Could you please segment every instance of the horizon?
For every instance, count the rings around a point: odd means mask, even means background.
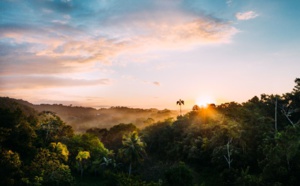
[[[259,1],[247,0],[243,1],[229,0],[218,1],[174,0],[158,1],[160,0],[98,1],[94,0],[86,2],[76,0],[56,1],[17,1],[2,0],[0,6],[0,96],[26,100],[34,104],[58,104],[88,107],[107,106],[105,107],[122,106],[133,108],[150,108],[178,110],[177,100],[181,99],[185,101],[184,110],[191,110],[192,106],[213,103],[217,105],[228,102],[242,103],[262,94],[284,94],[293,90],[295,78],[299,77],[300,62],[300,36],[299,11],[300,1],[295,0],[287,1],[274,0]]]

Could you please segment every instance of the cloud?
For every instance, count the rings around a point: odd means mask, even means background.
[[[148,48],[167,49],[192,47],[196,45],[217,44],[227,43],[231,41],[232,36],[236,34],[238,30],[232,26],[229,22],[218,19],[211,16],[201,14],[201,15],[194,14],[177,8],[163,10],[159,8],[146,11],[142,11],[130,13],[110,20],[110,21],[115,23],[112,25],[108,25],[109,31],[129,42],[134,46],[140,50],[141,48]]]
[[[233,0],[226,0],[226,4],[229,6],[231,6],[231,5],[233,2]]]
[[[139,51],[140,49],[163,48],[168,49],[186,47],[197,44],[216,43],[222,43],[230,41],[231,37],[236,33],[236,29],[228,23],[209,16],[191,14],[185,10],[179,7],[179,1],[166,1],[163,3],[159,1],[145,2],[144,3],[132,0],[131,3],[135,3],[134,7],[130,6],[126,3],[116,4],[114,1],[110,2],[105,1],[84,3],[77,1],[61,1],[26,4],[21,1],[14,5],[16,11],[23,6],[32,11],[27,14],[16,14],[10,23],[5,23],[0,25],[0,39],[10,40],[16,48],[19,45],[26,45],[30,47],[22,54],[32,54],[32,56],[39,56],[61,58],[71,58],[74,63],[92,62],[109,63],[112,59],[121,54],[128,52]],[[4,14],[15,14],[12,12],[4,12]],[[27,20],[25,25],[23,19]]]
[[[30,54],[21,54],[22,57],[6,56],[0,58],[0,76],[27,75],[50,75],[57,74],[55,75],[73,73],[78,73],[93,72],[97,69],[93,63],[85,64],[78,63],[74,63],[74,58],[68,57],[58,57],[38,56]]]
[[[237,15],[235,15],[238,20],[248,20],[253,19],[259,16],[256,12],[252,11],[247,11],[249,12],[239,12],[235,14]]]
[[[153,84],[157,86],[161,86],[160,82],[154,81]]]
[[[1,16],[11,19],[0,19],[0,75],[14,75],[18,74],[33,75],[75,73],[91,71],[95,65],[114,65],[113,61],[122,55],[132,55],[154,50],[162,50],[187,49],[198,45],[217,44],[229,43],[238,30],[228,22],[208,15],[192,13],[180,7],[181,1],[146,1],[129,0],[125,2],[113,1],[94,1],[84,2],[75,0],[59,1],[41,1],[31,0],[27,2],[17,0],[0,2],[0,6],[6,7]]]
[[[42,89],[49,88],[70,87],[91,86],[102,85],[109,85],[111,81],[108,79],[95,79],[91,80],[83,79],[78,79],[62,78],[58,77],[42,76],[5,76],[0,78],[0,88],[4,90],[21,89]]]

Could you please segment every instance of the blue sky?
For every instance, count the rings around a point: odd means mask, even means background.
[[[136,107],[176,108],[176,100],[181,99],[186,101],[186,110],[195,104],[205,100],[219,104],[228,101],[244,102],[256,95],[265,94],[282,94],[292,90],[295,78],[300,76],[300,21],[300,0],[267,0],[263,1],[247,0],[130,0],[92,0],[88,1],[76,0],[1,0],[0,8],[0,95],[24,99],[34,103],[59,103],[97,107],[118,105]]]

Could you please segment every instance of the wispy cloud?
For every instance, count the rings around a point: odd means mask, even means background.
[[[70,87],[91,86],[102,85],[109,85],[111,81],[108,79],[95,79],[91,80],[85,79],[79,79],[61,78],[57,77],[41,76],[11,76],[9,77],[1,77],[0,86],[1,89],[9,90],[14,89],[40,89],[49,88]]]
[[[256,12],[252,11],[248,11],[246,12],[239,12],[235,14],[237,15],[235,15],[238,20],[248,20],[253,19],[259,16]]]

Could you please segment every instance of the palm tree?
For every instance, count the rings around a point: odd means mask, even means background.
[[[120,150],[121,156],[122,156],[126,159],[125,160],[129,162],[129,170],[128,172],[131,176],[132,164],[141,162],[146,154],[145,149],[144,149],[146,145],[144,142],[142,142],[136,131],[135,131],[123,136],[122,142],[123,146]]]
[[[180,106],[180,115],[182,115],[181,112],[181,105],[184,105],[184,101],[180,99],[175,103]]]

